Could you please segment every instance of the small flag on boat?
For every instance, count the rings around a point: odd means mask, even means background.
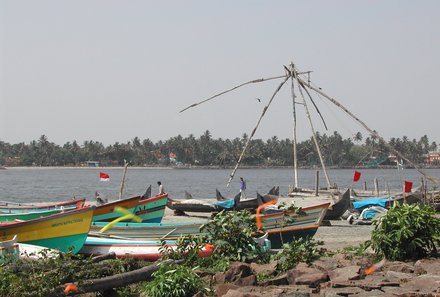
[[[405,181],[404,186],[404,192],[407,193],[411,192],[412,191],[412,187],[413,183],[410,181]]]
[[[361,176],[361,172],[357,171],[354,172],[353,181],[355,182],[359,181]]]
[[[108,174],[103,172],[100,172],[100,180],[103,181],[109,181],[110,178]]]

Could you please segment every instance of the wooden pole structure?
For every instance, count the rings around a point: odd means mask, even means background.
[[[312,132],[312,137],[314,141],[315,145],[321,164],[327,184],[328,189],[332,188],[331,187],[331,184],[327,173],[325,164],[322,155],[319,144],[316,137],[316,132],[313,125],[308,107],[302,91],[301,87],[299,87],[300,94],[302,98],[306,113]],[[295,78],[300,86],[300,81],[298,75],[295,74]]]
[[[258,120],[256,125],[250,135],[248,139],[236,164],[236,165],[230,175],[230,177],[228,181],[226,186],[228,187],[234,176],[236,171],[238,168],[241,162],[245,152],[258,127],[268,108],[277,94],[281,88],[286,82],[290,77],[291,76],[285,76],[285,79],[280,84],[273,94],[267,105],[263,108],[263,111]]]
[[[122,198],[123,191],[124,187],[125,180],[127,168],[129,164],[129,162],[127,162],[124,158],[124,167],[123,176],[121,182],[119,196],[119,200],[123,199]]]
[[[435,178],[426,175],[426,173],[416,166],[412,161],[407,158],[388,143],[375,131],[370,128],[361,120],[352,113],[344,106],[336,100],[323,92],[321,90],[310,85],[307,85],[307,87],[313,90],[340,108],[359,123],[372,135],[376,137],[383,142],[385,146],[398,156],[405,160],[415,168],[420,174],[434,182],[438,182]],[[304,85],[306,83],[302,79],[298,78]]]
[[[294,189],[291,190],[293,191],[298,188],[298,171],[297,150],[297,128],[296,107],[296,103],[295,98],[296,98],[294,90],[294,82],[292,78],[291,83],[291,89],[293,108],[293,150],[294,180]]]
[[[378,180],[377,178],[378,177],[374,178],[374,192],[377,197],[379,196],[379,189]]]
[[[316,178],[315,183],[315,196],[318,196],[319,192],[319,170],[316,171],[315,180]]]
[[[285,75],[281,75],[283,76],[279,76],[267,78],[262,78],[254,80],[249,81],[236,86],[220,93],[214,95],[206,99],[199,102],[193,104],[181,110],[180,113],[185,111],[190,108],[194,107],[198,105],[206,102],[222,95],[232,91],[246,85],[254,83],[258,83],[270,80],[283,78],[287,76]]]

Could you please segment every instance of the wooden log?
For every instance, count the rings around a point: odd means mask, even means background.
[[[119,274],[98,279],[87,280],[82,282],[80,284],[76,283],[77,290],[73,291],[70,291],[69,296],[91,292],[106,291],[115,288],[123,287],[137,282],[144,281],[151,279],[152,274],[158,270],[161,265],[173,263],[180,263],[182,260],[175,261],[171,260],[168,260],[158,263],[136,270]],[[68,283],[57,288],[53,293],[48,295],[48,297],[59,297],[66,296],[65,289]]]
[[[106,260],[112,259],[116,259],[116,255],[115,252],[110,252],[112,253],[108,253],[103,255],[96,256],[92,258],[92,262],[96,263],[99,262]]]

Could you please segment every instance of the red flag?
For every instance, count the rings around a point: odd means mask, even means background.
[[[108,174],[103,172],[100,172],[100,180],[103,181],[109,181],[110,178]]]
[[[412,187],[413,183],[410,181],[405,181],[404,186],[404,192],[407,193],[411,192],[412,191]]]
[[[354,172],[353,181],[355,182],[359,181],[359,180],[361,176],[361,172],[357,171]]]

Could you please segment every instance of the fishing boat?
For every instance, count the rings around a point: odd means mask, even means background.
[[[222,195],[218,189],[216,189],[216,202],[210,202],[212,198],[200,198],[194,199],[190,193],[185,192],[185,199],[174,200],[170,198],[167,207],[175,211],[188,212],[203,212],[207,213],[212,212],[216,212],[224,210],[245,210],[255,211],[260,204],[270,201],[270,200],[278,200],[279,187],[273,187],[266,195],[241,199],[240,193],[233,198],[227,198]]]
[[[232,200],[234,201],[234,210],[241,210],[245,209],[252,210],[256,210],[258,206],[263,204],[272,200],[278,200],[279,194],[279,187],[274,187],[266,194],[261,196],[258,192],[256,197],[250,197],[242,198],[240,192],[233,198],[226,198],[222,195],[218,189],[216,189],[216,197],[217,201],[225,203]]]
[[[69,201],[52,203],[33,204],[27,203],[21,203],[6,201],[0,201],[0,213],[24,213],[45,211],[56,210],[65,210],[74,209],[78,207],[83,207],[85,202],[85,198],[80,199],[73,199]]]
[[[292,211],[286,211],[274,209],[269,213],[260,216],[264,232],[268,232],[271,243],[273,248],[280,248],[283,243],[289,242],[296,238],[306,236],[313,236],[316,232],[321,223],[330,204],[326,203],[303,208],[305,214],[300,216]],[[162,239],[171,240],[176,240],[178,237],[191,235],[196,236],[205,236],[209,234],[201,228],[209,221],[203,222],[165,223],[156,224],[142,223],[117,223],[103,233],[109,235],[140,239],[153,240],[158,240]],[[107,224],[100,222],[93,222],[90,229],[92,233],[98,232]]]
[[[339,191],[335,192],[328,191],[317,195],[315,193],[307,191],[308,192],[297,193],[291,198],[280,199],[280,200],[292,203],[298,207],[305,207],[313,205],[317,203],[330,203],[328,210],[324,218],[326,220],[334,220],[338,219],[350,208],[351,204],[350,197],[350,192],[348,188],[343,194],[340,194]],[[289,195],[293,195],[290,192]]]
[[[28,212],[12,213],[0,213],[0,222],[5,222],[22,221],[49,216],[63,212],[67,210],[73,210],[71,209],[67,209],[62,208],[58,209],[39,211],[32,211]],[[81,207],[77,207],[77,208],[81,208],[82,206]]]
[[[165,212],[165,207],[167,203],[168,199],[168,194],[158,195],[158,196],[145,199],[141,199],[141,196],[112,201],[112,202],[105,203],[96,207],[93,218],[93,221],[100,221],[107,222],[112,221],[120,217],[121,213],[114,210],[118,207],[121,207],[136,215],[141,218],[143,222],[160,222],[162,219]]]
[[[38,259],[50,257],[51,258],[55,257],[61,253],[60,251],[39,246],[35,245],[20,243],[17,242],[17,236],[13,236],[15,237],[10,240],[0,242],[0,261],[3,259],[10,258],[14,259],[23,258]]]
[[[136,240],[127,238],[108,236],[97,236],[89,235],[87,238],[83,246],[79,252],[80,254],[98,256],[114,252],[118,258],[133,258],[151,261],[156,261],[162,256],[160,251],[163,246],[161,241],[157,240]],[[214,247],[210,244],[206,244],[197,256],[202,257],[206,257],[212,254]],[[176,241],[165,241],[163,244],[174,249],[176,246]]]
[[[94,205],[77,209],[71,210],[45,217],[25,221],[0,223],[0,241],[10,240],[17,234],[17,242],[31,244],[54,249],[64,252],[70,251],[74,254],[78,252],[84,243],[90,228],[94,209]]]
[[[169,198],[167,193],[144,199],[140,199],[139,203],[134,212],[134,214],[142,219],[142,222],[155,223],[160,223],[165,213],[165,208],[167,204]]]

